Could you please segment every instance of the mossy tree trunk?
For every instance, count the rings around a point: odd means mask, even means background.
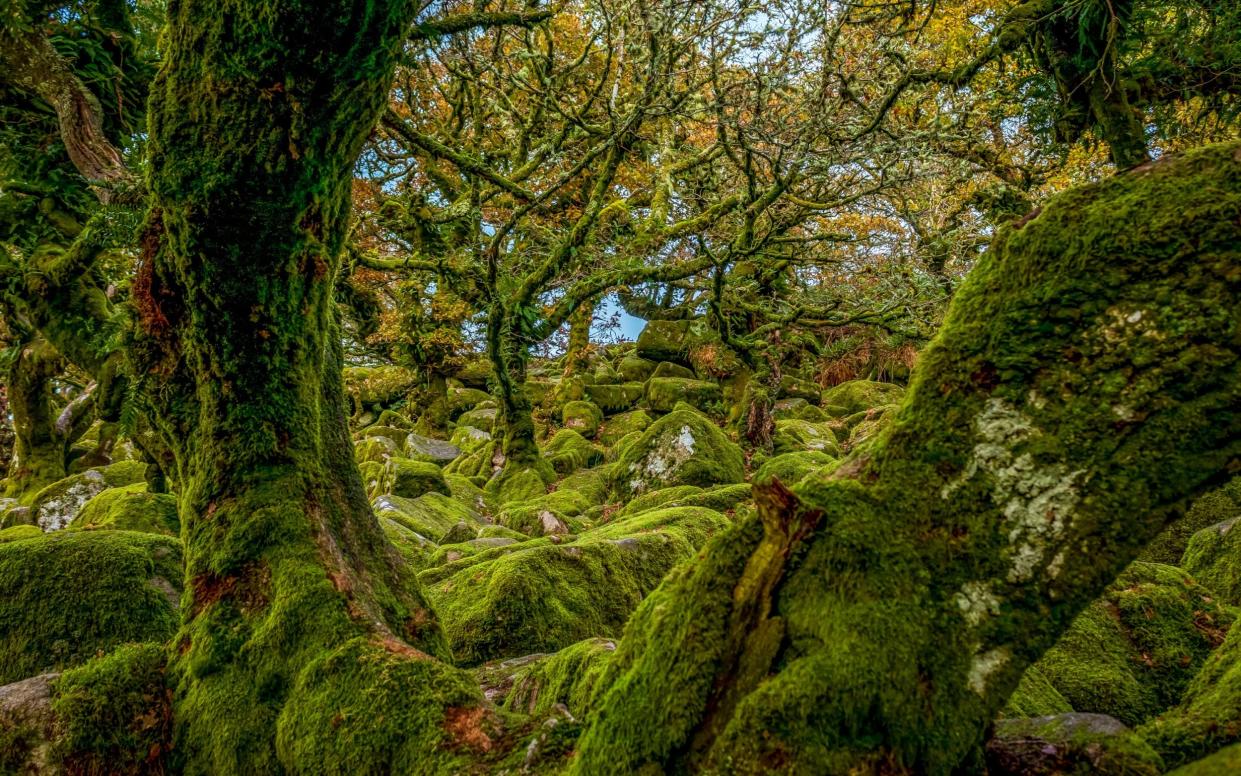
[[[501,303],[493,303],[489,311],[487,325],[487,352],[493,366],[494,384],[500,405],[498,421],[501,438],[501,451],[506,469],[514,470],[535,465],[541,460],[535,437],[532,403],[524,387],[529,354],[527,325],[521,312]]]
[[[975,771],[985,731],[1026,670],[1193,496],[1230,475],[1241,460],[1241,179],[1241,144],[1232,143],[1145,165],[1106,183],[1070,192],[1004,230],[961,288],[938,338],[923,355],[904,403],[876,445],[791,492],[775,481],[755,487],[760,517],[741,523],[672,575],[636,611],[600,685],[604,689],[574,760],[575,773],[679,771],[948,774]]]
[[[571,377],[585,371],[589,365],[590,357],[590,333],[594,318],[594,303],[586,303],[577,307],[569,317],[569,335],[564,360],[564,377]]]
[[[151,203],[134,291],[139,329],[131,358],[154,424],[175,457],[187,574],[184,622],[170,652],[170,675],[175,683],[176,765],[189,773],[367,772],[366,757],[392,756],[418,733],[401,708],[416,708],[430,731],[446,731],[446,718],[475,702],[473,692],[442,692],[453,670],[427,655],[448,658],[445,641],[409,569],[387,543],[368,505],[348,435],[339,338],[332,293],[348,224],[352,165],[386,100],[394,65],[418,6],[410,1],[225,3],[184,0],[169,4],[161,70],[152,85],[149,113]],[[348,705],[377,702],[386,676],[417,673],[379,717]]]

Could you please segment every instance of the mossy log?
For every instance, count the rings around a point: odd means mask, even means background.
[[[1003,230],[958,293],[939,336],[923,355],[905,399],[880,437],[843,463],[788,490],[776,483],[756,489],[759,520],[745,520],[671,575],[635,613],[601,683],[601,694],[572,764],[575,773],[684,771],[945,774],[980,769],[984,734],[1025,671],[1194,496],[1225,480],[1241,454],[1241,146],[1232,142],[1142,166],[1108,181],[1068,192]]]

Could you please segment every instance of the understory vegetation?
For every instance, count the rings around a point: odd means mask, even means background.
[[[1241,771],[1241,4],[1224,0],[768,0],[263,0],[13,0],[0,8],[0,599],[0,774],[1068,774],[1210,776]]]

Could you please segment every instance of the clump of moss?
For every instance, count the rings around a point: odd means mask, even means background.
[[[1241,773],[1241,743],[1228,746],[1210,755],[1169,772],[1167,776],[1222,776],[1226,774],[1232,774]]]
[[[1096,774],[1100,776],[1157,776],[1164,770],[1160,757],[1131,730],[1113,718],[1097,714],[1066,713],[1029,719],[1002,720],[996,724],[995,736],[986,745],[987,771],[996,776],[1025,776],[1029,774]]]
[[[26,539],[42,537],[44,533],[38,526],[30,525],[16,525],[11,527],[0,529],[0,543],[22,540]]]
[[[567,402],[562,409],[561,414],[563,426],[568,429],[572,429],[587,437],[593,437],[603,422],[603,412],[599,407],[588,401],[577,400]]]
[[[556,704],[564,704],[574,716],[581,717],[589,708],[591,698],[608,660],[616,648],[615,640],[603,638],[590,638],[576,643],[562,649],[546,659],[525,664],[514,674],[511,688],[505,696],[503,707],[509,710],[536,716],[546,714]]]
[[[1190,682],[1179,704],[1138,730],[1159,754],[1170,768],[1191,762],[1225,746],[1241,741],[1241,628],[1232,627],[1224,642],[1207,660]]]
[[[811,472],[820,470],[836,462],[836,458],[821,451],[806,450],[779,454],[765,460],[753,477],[755,482],[764,482],[774,477],[787,485],[792,485]]]
[[[165,680],[165,647],[161,644],[124,644],[108,654],[65,672],[54,683],[53,710],[57,719],[59,732],[55,745],[55,759],[63,763],[70,773],[144,774],[162,772],[171,741],[171,694]]]
[[[71,475],[47,486],[35,495],[31,503],[31,513],[36,524],[46,531],[60,530],[69,524],[87,502],[108,488],[120,487],[144,481],[146,465],[137,461],[125,461]]]
[[[658,412],[671,411],[680,401],[699,408],[704,408],[716,405],[722,400],[722,390],[717,382],[674,377],[652,377],[646,384],[646,400],[649,407]]]
[[[183,572],[180,543],[169,537],[126,531],[78,532],[74,530],[0,545],[0,684],[46,672],[67,668],[126,642],[164,641],[171,637],[177,625],[177,605]]]
[[[1056,689],[1037,666],[1031,666],[1023,675],[1018,687],[1010,697],[1002,713],[1003,718],[1028,718],[1055,715],[1074,711],[1069,703]]]
[[[369,436],[354,442],[354,453],[355,459],[359,464],[370,463],[384,464],[392,457],[398,455],[398,446],[388,436]]]
[[[599,431],[597,436],[600,444],[607,448],[613,447],[620,439],[634,432],[641,433],[653,422],[651,416],[643,410],[633,410],[633,411],[613,416],[607,419]]]
[[[70,528],[88,529],[103,528],[138,531],[179,537],[180,529],[176,499],[173,495],[148,493],[146,483],[136,483],[131,485],[105,490],[87,502],[70,524]]]
[[[641,400],[645,393],[645,385],[641,382],[630,382],[618,384],[598,384],[590,385],[585,387],[585,395],[607,415],[618,413],[633,409]]]
[[[459,522],[464,522],[476,528],[481,526],[482,518],[478,513],[454,499],[439,493],[428,493],[414,499],[386,495],[376,498],[371,504],[378,518],[392,520],[423,537],[437,543]]]
[[[281,766],[289,773],[371,774],[380,773],[448,774],[464,772],[475,757],[491,748],[497,732],[477,685],[469,674],[401,644],[379,644],[360,637],[348,641],[309,663],[299,674],[276,722],[276,745]]]
[[[840,457],[840,448],[834,432],[828,423],[814,423],[797,419],[788,419],[775,421],[775,432],[772,439],[774,452],[780,454],[795,452],[819,452],[835,457]]]
[[[356,411],[366,408],[390,404],[401,398],[418,384],[420,377],[416,371],[400,366],[383,365],[370,367],[350,367],[343,370],[345,388],[352,400]]]
[[[1211,592],[1200,586],[1178,568],[1137,561],[1122,573],[1104,595],[1078,616],[1058,643],[1035,665],[1076,711],[1108,714],[1128,724],[1138,724],[1176,703],[1191,679],[1220,641],[1234,617],[1216,602]]]
[[[701,414],[679,409],[654,422],[632,446],[625,450],[614,473],[614,491],[624,500],[649,491],[676,485],[704,486],[741,483],[745,478],[742,453],[739,447],[727,438],[721,430]]]
[[[548,484],[553,477],[550,464],[540,459],[540,466],[518,467],[508,466],[498,475],[489,480],[483,488],[484,495],[488,502],[497,508],[501,508],[508,504],[536,499],[546,494]]]

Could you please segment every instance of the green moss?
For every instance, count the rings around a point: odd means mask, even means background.
[[[754,475],[754,482],[763,482],[773,477],[777,478],[783,483],[790,486],[811,472],[820,470],[836,462],[837,459],[821,451],[797,451],[777,455],[765,460]]]
[[[487,392],[477,389],[456,386],[448,388],[447,399],[447,406],[450,418],[455,419],[463,413],[474,408],[483,402],[490,401],[492,397]]]
[[[1076,618],[1057,644],[1035,665],[1076,711],[1107,714],[1129,724],[1138,724],[1175,704],[1212,649],[1219,645],[1233,616],[1218,605],[1211,592],[1195,584],[1183,571],[1159,564],[1134,562],[1104,594]]]
[[[343,373],[345,388],[353,400],[355,409],[367,408],[391,404],[402,398],[421,381],[416,371],[399,366],[383,365],[371,367],[355,367],[345,368]]]
[[[70,528],[84,529],[105,528],[146,532],[177,537],[181,533],[175,497],[168,494],[147,494],[145,482],[126,486],[107,489],[87,502],[70,524]]]
[[[372,461],[359,462],[359,472],[362,479],[363,485],[369,498],[374,498],[382,494],[382,490],[381,486],[383,481],[385,469],[384,464]]]
[[[1233,626],[1230,630],[1224,643],[1208,657],[1201,669],[1191,680],[1179,704],[1139,729],[1140,733],[1161,756],[1169,767],[1176,767],[1201,758],[1225,746],[1241,741],[1241,628]]]
[[[667,378],[694,380],[696,376],[694,371],[688,367],[667,361],[658,364],[648,381],[654,379],[669,379]]]
[[[1095,714],[1065,713],[1028,719],[999,720],[996,724],[994,737],[987,745],[987,763],[991,774],[1022,776],[1033,773],[1050,774],[1072,774],[1106,776],[1158,776],[1163,770],[1163,763],[1158,755],[1132,731],[1112,718]]]
[[[430,564],[430,559],[436,550],[436,545],[432,540],[413,530],[407,525],[396,521],[385,515],[378,518],[380,526],[388,540],[411,567],[416,570],[427,568]]]
[[[583,468],[588,468],[603,461],[603,453],[578,432],[570,428],[558,430],[543,450],[544,457],[549,461],[556,472],[562,475],[566,475]]]
[[[384,439],[392,443],[392,449],[399,451],[408,433],[405,429],[389,426],[373,425],[361,431],[361,439],[371,439],[375,438]]]
[[[180,543],[168,537],[124,531],[73,532],[0,544],[0,684],[82,663],[97,653],[127,642],[164,641],[171,637],[177,625],[177,601],[182,578]]]
[[[1218,595],[1226,602],[1235,606],[1241,605],[1241,527],[1241,518],[1234,518],[1225,522],[1199,530],[1190,539],[1182,562],[1187,572],[1205,587]]]
[[[8,528],[0,529],[0,543],[3,543],[41,537],[45,534],[38,526],[28,525],[17,525]]]
[[[562,421],[565,428],[575,430],[585,437],[594,437],[603,421],[603,412],[599,407],[588,401],[577,400],[566,403],[561,412]]]
[[[451,494],[441,469],[436,464],[394,457],[387,461],[381,486],[384,493],[405,498],[413,499],[428,493]]]
[[[48,486],[34,496],[31,505],[36,524],[46,531],[58,530],[68,525],[88,501],[108,488],[120,487],[144,481],[146,465],[137,461],[127,461],[71,475]]]
[[[688,363],[689,349],[695,340],[690,321],[669,321],[653,320],[647,322],[637,338],[635,352],[637,357],[656,362],[666,361]]]
[[[413,425],[412,421],[407,417],[393,410],[385,409],[380,414],[376,422],[376,426],[395,428],[408,431],[412,429]]]
[[[1010,718],[1027,718],[1054,715],[1074,711],[1069,703],[1056,689],[1036,665],[1029,668],[1023,675],[1020,683],[1003,709],[1002,716]]]
[[[741,449],[726,437],[722,431],[702,415],[679,409],[657,420],[642,434],[641,438],[624,452],[615,471],[614,490],[623,500],[654,490],[675,485],[689,485],[704,486],[739,483],[745,480]]]
[[[496,428],[498,414],[498,410],[494,408],[477,408],[462,413],[456,420],[457,426],[467,426],[494,433]]]
[[[897,384],[865,380],[855,380],[842,383],[822,392],[820,403],[832,417],[844,417],[884,405],[898,404],[904,393],[904,388]]]
[[[473,758],[492,746],[491,737],[497,733],[483,705],[483,699],[471,675],[395,642],[389,646],[357,637],[313,660],[301,671],[277,720],[276,741],[280,762],[288,773],[357,774],[393,773],[412,774],[446,774],[466,771]]]
[[[775,432],[773,436],[773,449],[776,454],[795,452],[820,452],[835,457],[840,457],[840,448],[835,435],[830,425],[826,423],[812,423],[798,419],[775,420]]]
[[[585,387],[585,396],[602,410],[606,416],[632,410],[643,397],[645,393],[645,385],[639,381],[617,384],[598,384],[590,385]]]
[[[415,433],[411,433],[405,436],[404,447],[405,456],[412,460],[425,461],[441,465],[445,465],[461,454],[461,449],[450,442],[431,438]],[[463,432],[462,436],[469,436],[469,432]]]
[[[164,676],[166,646],[147,643],[120,646],[108,654],[66,671],[55,680],[52,707],[58,722],[59,734],[56,738],[54,760],[64,763],[70,773],[142,774],[163,772],[171,740],[171,695]]]
[[[626,382],[637,383],[644,383],[651,375],[657,366],[656,362],[634,355],[627,355],[620,360],[617,369],[621,376]]]
[[[455,658],[464,666],[537,652],[555,651],[587,637],[617,637],[630,613],[676,563],[691,556],[707,537],[727,525],[727,519],[714,511],[697,508],[682,508],[651,512],[591,530],[569,543],[556,544],[544,538],[483,552],[420,576],[449,636]]]
[[[368,436],[354,443],[354,453],[355,459],[359,464],[370,463],[384,464],[392,457],[398,455],[399,448],[388,436]]]
[[[1241,742],[1226,747],[1210,755],[1169,772],[1167,776],[1224,776],[1228,774],[1241,773]]]
[[[511,688],[504,698],[505,709],[539,717],[549,712],[556,703],[564,704],[574,716],[581,717],[589,710],[591,698],[606,665],[616,647],[614,639],[590,638],[565,647],[546,659],[523,666],[513,676]]]
[[[659,508],[689,496],[702,493],[703,488],[692,485],[680,485],[641,493],[633,498],[622,507],[617,516],[623,517],[637,514]]]
[[[380,496],[371,503],[377,517],[390,519],[429,540],[437,543],[460,521],[477,527],[481,525],[482,520],[479,514],[458,501],[439,493],[428,493],[414,499],[388,495]]]
[[[672,411],[679,402],[684,402],[700,409],[717,406],[723,398],[720,386],[715,382],[677,377],[652,377],[646,384],[646,402],[651,409],[660,412]]]
[[[593,505],[602,504],[606,499],[608,489],[613,471],[611,464],[578,471],[566,477],[557,484],[557,492],[569,492],[577,494],[586,501]]]

